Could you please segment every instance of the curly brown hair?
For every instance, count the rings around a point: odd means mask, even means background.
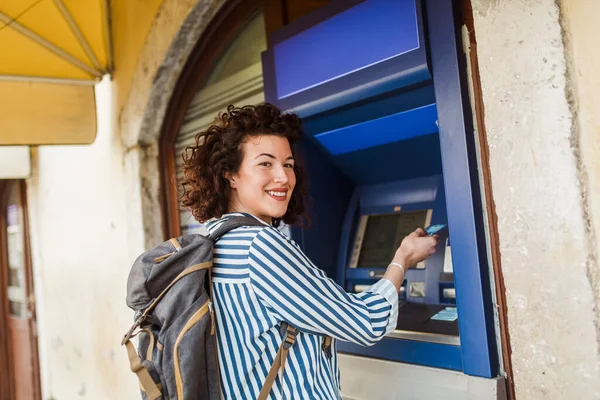
[[[296,177],[296,185],[291,197],[286,213],[282,218],[273,220],[273,225],[277,226],[281,220],[288,224],[299,224],[305,227],[309,222],[306,207],[308,196],[307,181],[297,153],[297,145],[303,133],[300,117],[292,113],[283,113],[272,104],[266,103],[254,106],[250,105],[239,108],[229,104],[226,112],[220,113],[214,123],[208,129],[197,134],[195,138],[195,145],[187,147],[183,155],[183,170],[184,178],[183,185],[182,205],[190,210],[197,221],[204,222],[212,218],[218,218],[228,212],[231,189],[229,183],[225,177],[226,172],[237,173],[243,158],[242,145],[249,136],[274,135],[288,139],[295,160],[294,169]]]

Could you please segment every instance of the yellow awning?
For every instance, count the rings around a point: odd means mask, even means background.
[[[113,68],[109,0],[0,0],[0,145],[79,144],[93,143],[96,133],[96,121],[94,85],[103,75],[111,72]]]

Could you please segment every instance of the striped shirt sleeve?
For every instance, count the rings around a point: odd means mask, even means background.
[[[261,302],[274,314],[275,318],[287,322],[301,331],[328,336],[366,346],[372,345],[395,328],[398,314],[398,299],[396,290],[392,282],[386,279],[382,279],[366,290],[357,294],[348,293],[311,262],[296,244],[274,228],[269,227],[262,230],[254,239],[249,251],[249,271],[252,288]]]

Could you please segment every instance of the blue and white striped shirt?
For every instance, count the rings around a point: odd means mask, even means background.
[[[224,399],[257,399],[282,340],[279,328],[280,321],[287,322],[299,330],[295,344],[289,351],[284,374],[276,378],[268,399],[341,399],[340,380],[335,341],[339,339],[368,346],[373,344],[395,328],[398,309],[397,292],[391,281],[382,279],[361,294],[348,294],[309,260],[296,243],[275,228],[265,224],[265,227],[240,227],[229,232],[216,241],[213,263],[213,293],[216,317],[221,386]],[[212,232],[233,215],[253,216],[247,214],[236,213],[208,223],[207,230]],[[332,336],[332,358],[328,357],[322,349],[324,336]]]

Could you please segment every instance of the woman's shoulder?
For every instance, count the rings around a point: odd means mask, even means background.
[[[252,244],[259,244],[263,246],[288,249],[296,251],[300,250],[300,248],[296,242],[292,239],[282,230],[272,226],[266,226],[258,231]]]
[[[256,263],[256,265],[251,263],[251,272],[253,265],[268,266],[270,271],[279,269],[283,269],[290,273],[294,271],[302,270],[302,277],[311,276],[321,278],[326,278],[325,273],[313,264],[297,243],[283,232],[273,227],[266,227],[257,234],[250,247],[249,253],[251,257]]]
[[[287,247],[299,249],[299,246],[289,236],[289,229],[279,229],[260,220],[250,214],[240,213],[231,213],[224,215],[220,218],[209,221],[206,225],[209,234],[215,232],[228,221],[236,217],[251,218],[256,220],[259,224],[252,224],[244,225],[235,228],[221,236],[220,240],[227,239],[247,240],[252,243],[259,242],[263,245],[279,247]]]

